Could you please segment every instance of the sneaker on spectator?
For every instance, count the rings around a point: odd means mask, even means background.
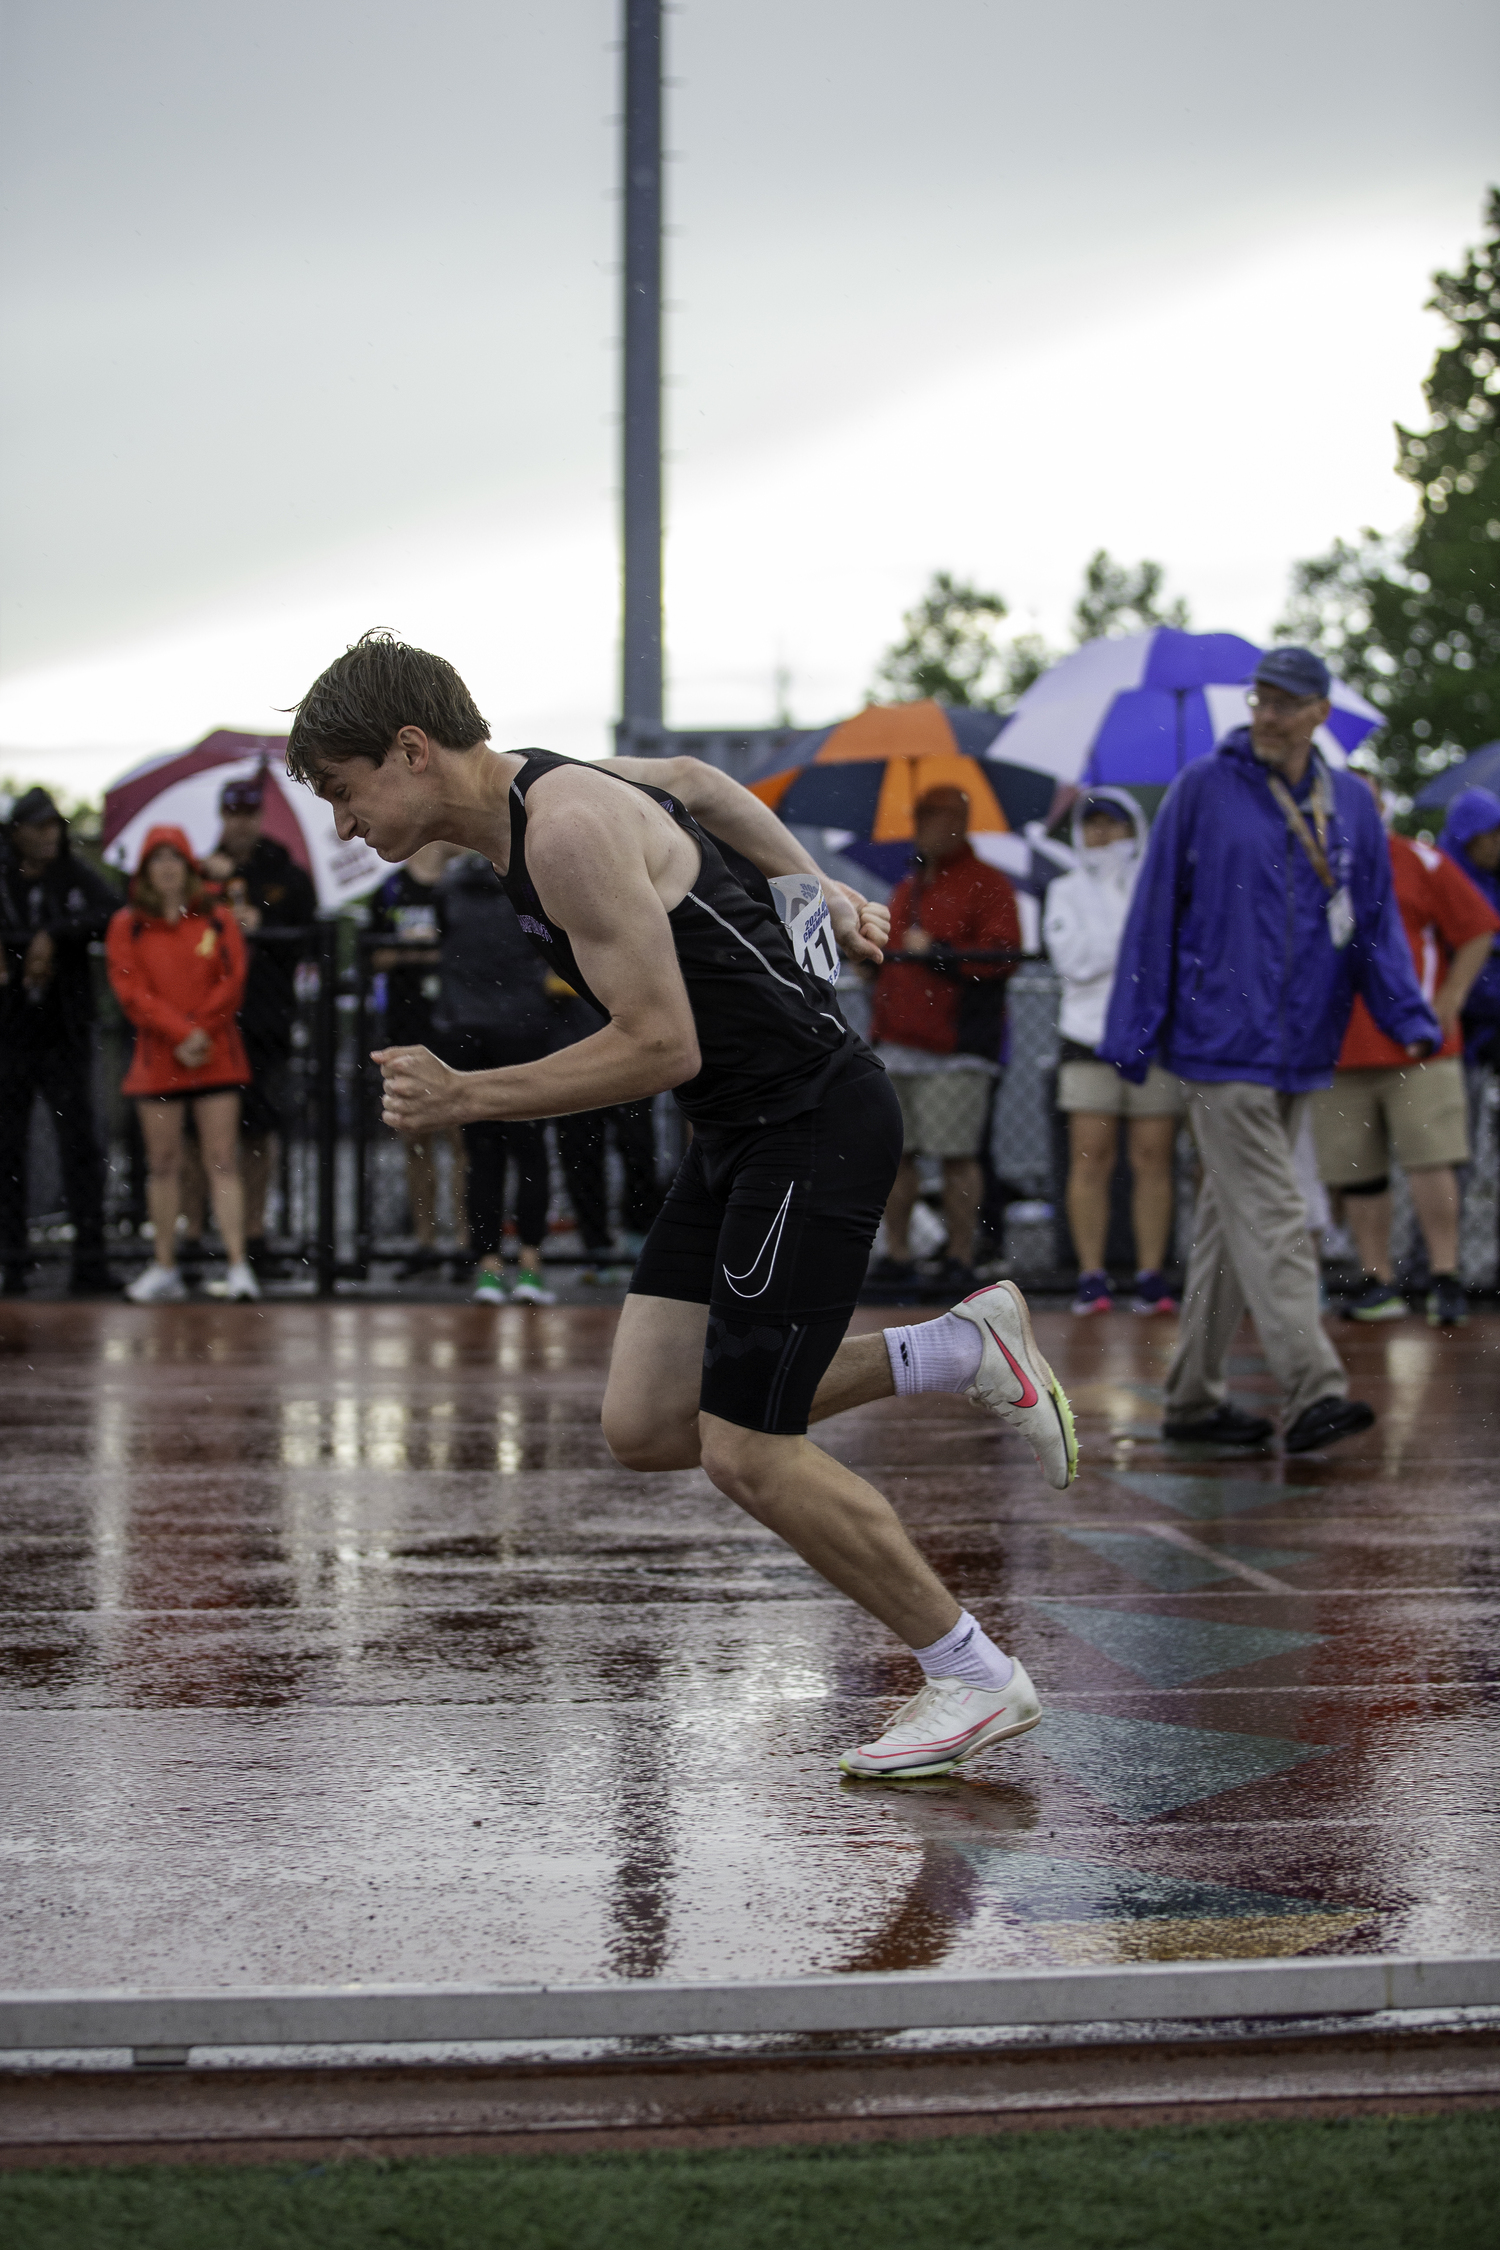
[[[1102,1271],[1080,1273],[1077,1292],[1070,1309],[1073,1314],[1080,1317],[1110,1313],[1114,1308],[1114,1300],[1108,1274]]]
[[[871,1263],[867,1273],[867,1282],[878,1285],[907,1285],[915,1282],[916,1268],[915,1260],[899,1260],[883,1253]]]
[[[508,1300],[503,1276],[499,1271],[488,1267],[481,1267],[471,1301],[479,1304],[502,1305]]]
[[[948,1304],[972,1294],[978,1286],[977,1279],[971,1267],[958,1259],[949,1257],[942,1260],[931,1276],[922,1282],[921,1293],[924,1300]]]
[[[1345,1300],[1342,1310],[1345,1318],[1367,1323],[1387,1322],[1406,1317],[1408,1308],[1405,1298],[1393,1283],[1381,1281],[1377,1277],[1366,1275],[1357,1293]]]
[[[1132,1313],[1146,1317],[1162,1314],[1176,1314],[1180,1309],[1179,1302],[1172,1294],[1159,1271],[1144,1271],[1137,1274],[1131,1306]]]
[[[248,1262],[230,1263],[222,1288],[224,1297],[230,1301],[254,1301],[260,1299],[261,1292],[255,1273]]]
[[[545,1287],[541,1275],[533,1268],[521,1267],[511,1293],[512,1302],[536,1305],[552,1305],[556,1303],[556,1294]]]
[[[188,1300],[188,1291],[177,1266],[164,1266],[154,1261],[147,1265],[125,1291],[127,1298],[135,1304],[180,1303]]]
[[[1434,1275],[1426,1299],[1425,1308],[1428,1325],[1434,1327],[1467,1325],[1469,1315],[1469,1306],[1466,1292],[1454,1274]]]
[[[271,1250],[265,1236],[249,1238],[246,1247],[246,1261],[259,1280],[284,1280],[290,1277],[289,1269],[284,1258]]]

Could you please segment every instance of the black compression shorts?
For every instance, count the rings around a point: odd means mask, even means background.
[[[882,1066],[861,1052],[823,1092],[817,1107],[783,1122],[735,1133],[700,1128],[645,1242],[631,1282],[631,1292],[709,1306],[700,1408],[738,1426],[778,1434],[805,1433],[814,1392],[843,1338],[865,1276],[870,1249],[903,1152],[900,1106]]]

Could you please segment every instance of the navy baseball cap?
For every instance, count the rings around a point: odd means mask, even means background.
[[[1274,686],[1302,698],[1328,698],[1332,684],[1330,671],[1321,658],[1306,647],[1290,645],[1273,649],[1262,655],[1253,675],[1254,683]]]
[[[221,812],[249,812],[262,810],[265,790],[264,770],[259,770],[254,774],[230,780],[222,788],[219,799]]]

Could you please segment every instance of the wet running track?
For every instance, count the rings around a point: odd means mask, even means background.
[[[629,1477],[610,1465],[596,1426],[612,1311],[416,1306],[32,1305],[0,1307],[0,1773],[0,1982],[13,1987],[503,1981],[1095,1962],[1338,1951],[1462,1951],[1500,1948],[1500,1467],[1500,1320],[1337,1333],[1378,1427],[1320,1458],[1193,1456],[1156,1438],[1171,1323],[1040,1315],[1037,1329],[1079,1408],[1085,1473],[1068,1496],[1049,1495],[1020,1443],[956,1400],[887,1401],[822,1427],[820,1440],[886,1488],[937,1565],[1038,1681],[1044,1725],[953,1780],[904,1788],[843,1782],[833,1761],[916,1683],[906,1654],[695,1474]],[[1247,1331],[1234,1388],[1249,1403],[1269,1388]]]

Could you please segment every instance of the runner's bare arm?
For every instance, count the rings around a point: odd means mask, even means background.
[[[738,851],[766,876],[801,874],[811,875],[823,883],[840,948],[848,957],[879,963],[889,935],[889,913],[854,890],[823,875],[812,857],[770,809],[736,781],[702,761],[686,756],[663,759],[618,758],[602,762],[609,770],[672,793],[701,825]]]
[[[405,1133],[487,1120],[527,1120],[559,1116],[643,1098],[684,1083],[701,1067],[696,1032],[665,909],[652,881],[640,826],[618,821],[611,808],[571,795],[564,818],[535,818],[527,833],[527,867],[545,912],[569,936],[585,979],[611,1017],[599,1031],[555,1055],[493,1071],[455,1072],[422,1046],[385,1049],[374,1055],[384,1077],[383,1119]]]

